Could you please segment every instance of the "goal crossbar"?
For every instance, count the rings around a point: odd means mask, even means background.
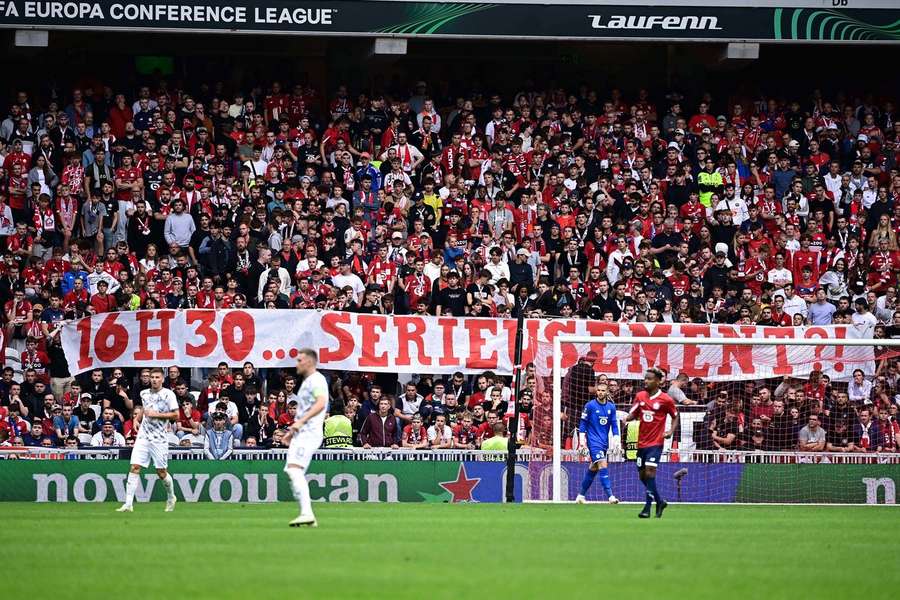
[[[900,347],[900,339],[879,339],[867,338],[863,339],[781,338],[681,337],[557,335],[553,340],[552,370],[553,390],[553,413],[552,496],[554,502],[562,502],[562,486],[561,481],[562,459],[560,450],[562,446],[562,343],[577,344],[602,343],[609,345],[646,344],[729,346],[767,346],[784,345],[807,346],[869,346]]]

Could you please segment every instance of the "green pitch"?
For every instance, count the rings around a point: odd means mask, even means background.
[[[115,514],[116,504],[41,504],[7,503],[1,504],[0,557],[4,566],[3,597],[13,599],[39,595],[54,598],[220,599],[319,598],[435,599],[484,598],[792,598],[894,598],[900,586],[900,513],[890,507],[671,506],[663,519],[638,520],[636,506],[577,505],[315,504],[319,529],[289,529],[285,523],[296,515],[294,504],[252,505],[178,504],[175,513],[165,514],[160,503],[137,504],[133,514]]]

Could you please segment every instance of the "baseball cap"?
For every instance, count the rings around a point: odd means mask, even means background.
[[[453,270],[455,271],[450,271],[448,274],[448,278],[452,277],[459,278],[460,276],[460,275],[457,271]]]
[[[393,239],[403,239],[403,237],[402,233],[398,232],[394,232],[391,237]]]
[[[702,134],[707,134],[711,133],[711,131],[709,127],[704,127],[701,131]]]
[[[368,152],[362,152],[360,155],[361,158],[371,159],[371,154]]]
[[[222,420],[226,419],[226,414],[222,412],[215,412],[213,415],[213,419],[216,420]]]
[[[671,141],[673,142],[669,142],[669,143],[667,146],[668,149],[674,149],[678,150],[679,148],[679,144],[678,146],[677,142]]]
[[[869,137],[867,135],[863,134],[859,134],[857,138],[858,141],[868,142],[869,141]]]
[[[685,131],[683,129],[679,128],[674,130],[675,135],[685,135]]]
[[[83,400],[92,400],[92,394],[85,392],[80,395],[80,399]]]
[[[516,253],[517,255],[521,255],[528,256],[529,254],[528,250],[527,250],[524,248],[519,248]]]
[[[103,421],[102,425],[105,426],[107,425],[114,426],[114,425],[113,421],[109,420],[104,420],[106,421]]]
[[[790,147],[795,148],[799,147],[800,145],[799,141],[795,140],[792,140],[789,144]]]
[[[717,254],[721,252],[727,254],[728,248],[727,244],[720,242],[721,243],[717,243],[715,247],[715,251]]]

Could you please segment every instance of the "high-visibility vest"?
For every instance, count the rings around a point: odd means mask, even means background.
[[[723,185],[723,179],[721,174],[717,171],[710,173],[706,171],[701,171],[698,176],[698,184],[703,185],[719,186]],[[701,191],[699,194],[699,200],[701,204],[708,208],[712,208],[711,198],[714,193],[710,191]]]
[[[353,436],[352,425],[351,421],[344,415],[339,414],[332,416],[325,420],[324,427],[324,444],[325,448],[348,448],[352,447]]]
[[[627,423],[626,430],[625,440],[624,444],[626,460],[636,460],[638,448],[638,439],[640,423],[638,420],[634,420]]]

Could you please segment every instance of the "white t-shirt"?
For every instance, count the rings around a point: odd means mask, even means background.
[[[104,443],[102,431],[92,435],[91,442],[91,447],[105,447],[110,446],[110,444]],[[124,437],[119,432],[115,431],[113,433],[114,442],[111,446],[124,447],[126,444]],[[141,431],[144,430],[142,426]],[[140,437],[140,430],[139,435]]]
[[[158,392],[154,392],[150,387],[140,392],[141,399],[145,411],[150,410],[162,413],[177,411],[179,407],[174,392],[166,388],[161,388]],[[170,421],[163,419],[149,417],[145,415],[142,420],[136,441],[144,440],[153,443],[168,444],[167,430]]]
[[[321,373],[315,371],[305,378],[297,393],[297,409],[295,417],[295,421],[310,410],[314,404],[317,396],[323,395],[327,398],[329,397],[327,380]],[[297,435],[307,437],[322,437],[325,417],[328,408],[327,403],[325,409],[306,421]]]
[[[435,425],[431,425],[427,430],[427,435],[429,442],[434,442],[438,435],[439,431]],[[441,443],[449,441],[452,437],[452,431],[448,425],[444,425],[443,432],[441,432]]]
[[[785,268],[780,269],[774,268],[768,271],[767,278],[768,281],[777,287],[782,287],[786,284],[792,283],[793,277],[791,271]]]
[[[808,307],[806,301],[796,295],[790,298],[784,295],[784,312],[792,317],[796,314],[800,314],[805,317],[808,315]]]
[[[332,277],[332,283],[339,290],[346,286],[350,286],[353,292],[353,301],[358,303],[365,290],[365,286],[361,279],[355,274],[351,273],[348,275],[336,275]]]
[[[878,322],[876,317],[870,312],[868,312],[861,314],[857,312],[854,312],[851,318],[851,320],[854,325],[858,325],[875,326]]]

